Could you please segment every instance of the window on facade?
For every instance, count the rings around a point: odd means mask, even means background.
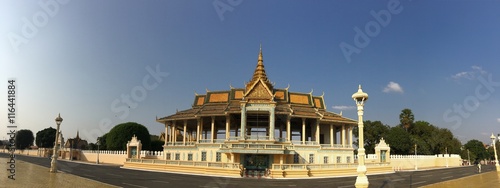
[[[310,154],[309,157],[309,163],[312,164],[314,163],[314,154]]]
[[[351,157],[347,156],[349,157],[346,157],[346,162],[349,163],[350,163]]]
[[[188,154],[188,161],[192,161],[193,159],[193,154]]]
[[[171,160],[171,155],[172,154],[168,153],[166,155],[166,160]]]
[[[180,160],[180,155],[181,154],[177,153],[175,155],[175,160]]]
[[[328,156],[324,156],[324,164],[328,164]]]
[[[221,153],[220,152],[216,152],[216,162],[221,162]]]
[[[298,164],[299,162],[299,154],[294,154],[294,159],[293,160],[294,164]]]
[[[341,157],[339,156],[337,156],[336,161],[337,163],[341,163]]]
[[[201,155],[201,161],[206,161],[207,159],[207,153],[206,152],[202,152]]]

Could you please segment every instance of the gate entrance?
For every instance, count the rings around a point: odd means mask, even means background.
[[[263,177],[268,176],[269,162],[270,155],[263,155],[247,154],[246,156],[245,154],[244,168],[246,169],[245,172],[246,177]]]

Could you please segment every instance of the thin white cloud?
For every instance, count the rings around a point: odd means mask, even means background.
[[[500,118],[497,118],[497,122],[499,122],[500,124]]]
[[[394,92],[397,93],[404,93],[403,89],[398,83],[394,82],[390,81],[392,82],[389,82],[387,86],[383,89],[383,92],[388,93]]]
[[[463,71],[455,74],[450,77],[451,79],[455,81],[466,80],[473,80],[477,78],[477,76],[486,74],[488,73],[479,66],[474,66],[476,65],[472,66],[471,67],[472,70],[467,71]]]
[[[332,106],[333,109],[338,110],[348,110],[355,109],[355,106],[349,106],[342,105],[338,106]]]

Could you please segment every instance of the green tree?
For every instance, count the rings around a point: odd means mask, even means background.
[[[34,137],[33,133],[31,130],[25,129],[23,129],[16,132],[15,143],[16,148],[19,149],[23,150],[33,145]]]
[[[94,144],[96,144],[96,148],[95,150],[99,149],[100,150],[107,150],[107,137],[108,133],[107,133],[103,135],[102,136],[97,138],[97,139],[99,142],[99,148],[97,148],[97,142]]]
[[[151,141],[151,149],[149,150],[154,151],[163,151],[163,146],[165,143],[164,141],[158,140],[155,140]]]
[[[90,143],[88,144],[86,149],[89,150],[97,150],[98,149],[96,144],[94,143]]]
[[[37,132],[36,135],[36,139],[35,141],[37,146],[41,148],[51,148],[54,146],[55,140],[56,129],[55,129],[51,127],[47,128]]]
[[[489,155],[485,148],[483,143],[481,141],[473,139],[473,140],[468,141],[464,146],[464,150],[469,150],[471,161],[478,160],[488,159],[489,157]]]
[[[363,130],[364,136],[364,146],[366,153],[375,153],[375,147],[383,137],[385,137],[389,131],[390,127],[388,125],[384,125],[381,121],[364,121],[364,126]],[[358,135],[358,128],[356,125],[353,130],[353,135]],[[359,146],[359,140],[355,140],[357,141],[354,141],[354,145]]]
[[[140,124],[133,122],[128,122],[117,125],[111,129],[109,133],[107,133],[106,140],[106,145],[108,150],[126,150],[126,143],[135,135],[137,139],[141,141],[143,150],[150,150],[151,143],[150,136],[148,129],[144,126]]]
[[[411,110],[406,108],[407,109],[403,109],[399,117],[400,121],[400,125],[404,127],[407,132],[409,128],[410,129],[414,121],[414,116]]]
[[[412,148],[414,145],[410,137],[410,134],[402,128],[398,126],[399,127],[392,127],[387,134],[386,142],[390,145],[391,149],[391,154],[395,154],[404,155],[411,154]]]

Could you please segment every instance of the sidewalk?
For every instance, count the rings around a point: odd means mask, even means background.
[[[485,188],[491,188],[500,187],[500,172],[494,171],[492,172],[488,172],[475,175],[462,178],[434,184],[426,186],[422,186],[425,188],[447,188],[464,187]]]
[[[0,187],[6,187],[8,188],[13,187],[20,188],[29,187],[38,188],[36,187],[45,188],[50,187],[48,188],[71,187],[94,188],[114,188],[115,186],[110,185],[92,180],[88,179],[65,173],[60,171],[57,173],[50,173],[48,168],[47,168],[30,163],[18,160],[16,162],[16,171],[15,180],[8,179],[8,171],[4,170],[0,174],[3,177],[0,177]],[[7,164],[7,158],[0,158],[0,169],[8,169]]]

